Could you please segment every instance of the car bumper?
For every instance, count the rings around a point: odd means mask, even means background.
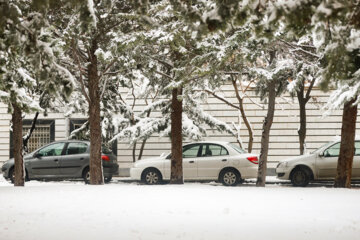
[[[119,169],[119,165],[116,163],[111,164],[103,165],[103,169],[104,175],[105,177],[109,177],[114,175],[118,175]]]
[[[3,177],[6,179],[10,178],[9,177],[9,169],[4,166],[1,168],[1,169]]]
[[[290,172],[288,168],[276,168],[276,175],[278,179],[287,180],[289,179]]]
[[[141,176],[143,169],[141,168],[136,168],[132,167],[134,168],[130,168],[130,178],[133,180],[141,180]]]
[[[243,168],[240,169],[241,178],[243,179],[256,178],[257,178],[258,173],[258,169],[257,165],[255,166],[254,166]]]

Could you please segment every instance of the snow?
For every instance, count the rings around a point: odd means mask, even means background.
[[[85,185],[81,182],[42,182],[34,181],[26,182],[26,187],[14,187],[0,177],[0,235],[2,239],[54,240],[89,239],[194,239],[312,239],[358,239],[360,232],[360,209],[357,204],[360,194],[359,189],[339,189],[320,187],[294,188],[287,184],[269,184],[264,188],[257,188],[253,182],[233,187],[224,187],[217,183],[186,183],[182,185],[162,185],[154,186],[140,185],[136,183],[115,181],[107,185],[97,186]]]

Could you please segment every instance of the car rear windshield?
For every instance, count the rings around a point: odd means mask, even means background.
[[[240,148],[241,147],[237,145],[232,143],[228,143],[228,145],[238,152],[242,154],[245,153],[247,153],[244,149]]]
[[[105,145],[103,143],[102,148],[102,153],[107,154],[111,154],[112,152],[112,150]]]

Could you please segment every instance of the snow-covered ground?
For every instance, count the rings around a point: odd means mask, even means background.
[[[360,189],[337,189],[315,186],[304,188],[294,188],[287,184],[268,184],[266,188],[256,188],[253,182],[235,187],[224,187],[217,183],[188,183],[176,186],[170,185],[147,186],[129,182],[116,181],[103,186],[95,186],[85,185],[81,182],[41,182],[35,181],[27,182],[25,187],[13,187],[0,176],[0,239],[13,240],[23,240],[116,239],[192,239],[216,240],[229,239],[277,239],[360,239]]]

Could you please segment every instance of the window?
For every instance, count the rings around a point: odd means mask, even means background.
[[[201,145],[198,144],[194,145],[188,145],[184,147],[183,148],[183,158],[193,158],[198,156],[198,154],[200,146]]]
[[[340,142],[333,145],[324,151],[324,156],[327,157],[335,157],[339,156],[340,147],[340,143]]]
[[[356,141],[355,144],[355,154],[356,156],[360,156],[360,142],[358,141]]]
[[[203,145],[201,156],[205,157],[210,156],[219,156],[228,155],[228,151],[223,147],[219,145],[211,144],[205,144],[207,145]]]
[[[69,136],[74,130],[78,129],[83,126],[83,124],[88,120],[86,119],[70,119],[70,123]],[[103,144],[102,146],[103,150],[102,149],[103,153],[108,153],[112,152],[113,154],[117,155],[117,140],[116,140],[109,146],[108,147]],[[89,136],[86,135],[86,130],[75,134],[75,136],[71,139],[82,140],[89,140]],[[105,141],[104,139],[103,141]]]
[[[45,147],[39,150],[38,155],[41,156],[45,156],[43,157],[50,156],[60,156],[62,153],[65,143],[56,143]]]
[[[72,142],[70,143],[69,143],[67,148],[65,154],[68,155],[80,154],[85,153],[88,147],[89,146],[85,143],[76,142]]]
[[[32,152],[41,147],[54,141],[55,139],[55,121],[53,120],[46,120],[41,119],[37,120],[35,128],[28,142],[28,153]],[[33,119],[25,119],[27,120],[23,120],[23,136],[26,135],[31,127]],[[12,130],[10,133],[10,158],[14,157],[13,156]]]

